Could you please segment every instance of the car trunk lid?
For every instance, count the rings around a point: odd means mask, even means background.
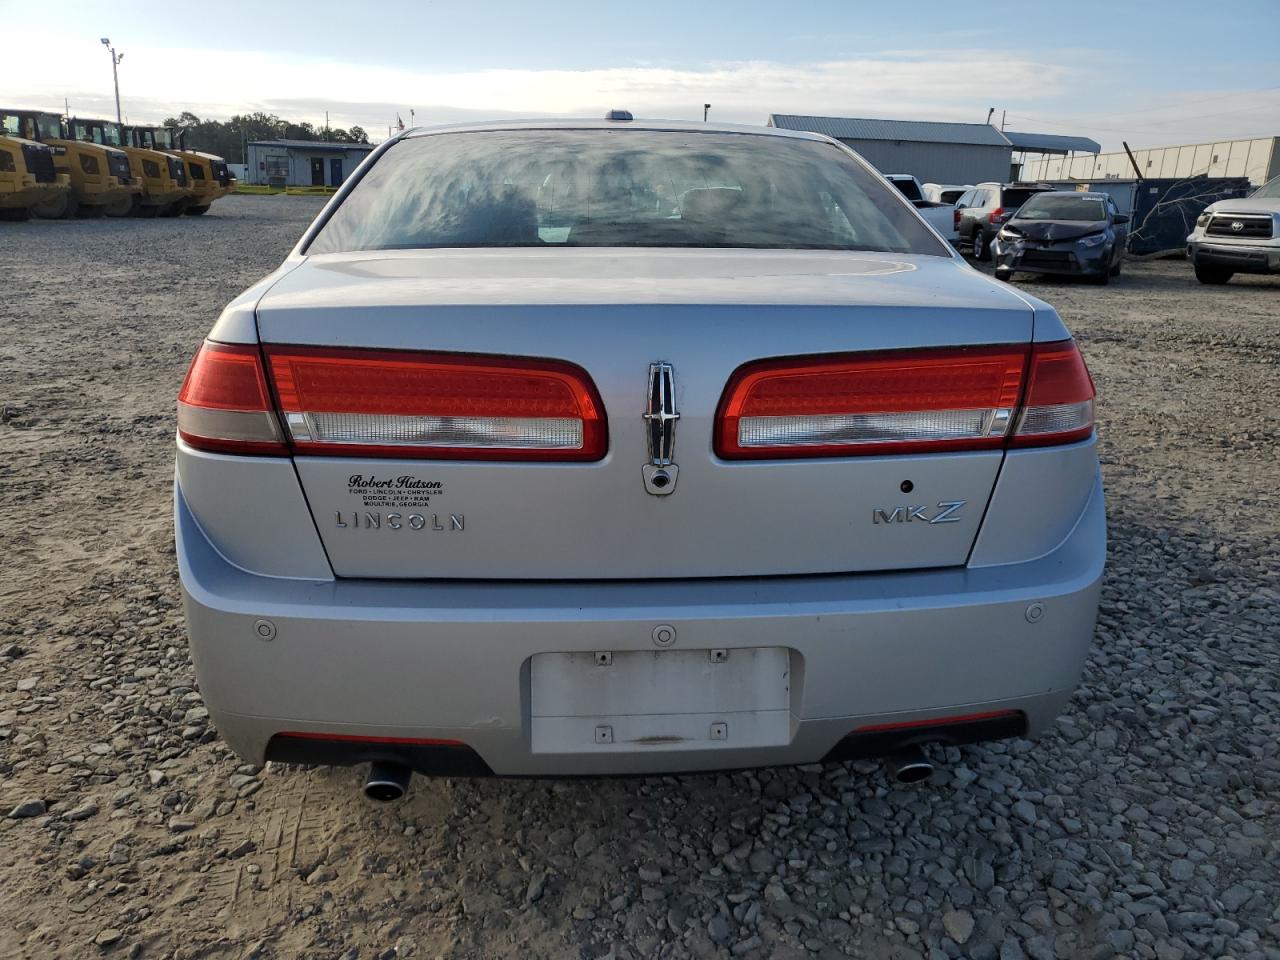
[[[1023,300],[953,260],[933,257],[758,251],[592,249],[571,252],[530,250],[416,251],[313,257],[276,284],[258,306],[258,326],[263,343],[544,358],[575,365],[590,375],[607,416],[608,451],[594,462],[527,462],[296,455],[297,470],[335,573],[350,577],[543,579],[662,578],[804,574],[939,567],[965,563],[1003,458],[1001,450],[769,460],[722,459],[713,452],[717,410],[734,370],[763,358],[1030,342],[1033,312]],[[670,365],[672,412],[678,413],[670,459],[679,471],[672,490],[660,496],[648,492],[652,366]]]

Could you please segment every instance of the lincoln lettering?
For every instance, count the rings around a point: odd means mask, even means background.
[[[461,514],[429,514],[369,511],[335,511],[335,524],[336,528],[361,529],[386,529],[396,531],[402,530],[461,531],[465,530],[465,516]]]

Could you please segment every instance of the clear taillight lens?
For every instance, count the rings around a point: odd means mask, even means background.
[[[288,451],[272,404],[258,346],[220,344],[206,341],[195,356],[180,391],[177,406],[177,424],[180,437],[193,447],[219,452],[266,455],[286,455]]]
[[[550,360],[370,350],[269,346],[264,349],[291,446],[297,453],[411,458],[580,461],[601,459],[607,450],[607,424],[602,403],[587,373],[572,364]]]
[[[1093,425],[1093,386],[1072,340],[1042,345],[915,350],[771,360],[749,364],[736,371],[726,389],[717,420],[715,452],[725,459],[787,458],[919,453],[1000,448],[1007,444],[1032,445],[1069,442],[1089,435]],[[1031,369],[1031,392],[1024,408],[1022,397],[1027,368]]]
[[[1068,443],[1088,437],[1093,432],[1095,387],[1081,355],[1073,340],[1034,345],[1031,353],[1027,393],[1019,413],[1010,445],[1021,447]]]

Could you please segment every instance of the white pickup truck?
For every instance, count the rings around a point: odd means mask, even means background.
[[[919,210],[921,214],[942,236],[950,241],[956,240],[958,236],[954,219],[954,205],[926,200],[921,182],[912,174],[889,174],[884,177],[896,187]]]
[[[1280,177],[1275,177],[1247,198],[1219,200],[1209,205],[1198,218],[1194,230],[1187,239],[1187,253],[1193,264],[1197,279],[1204,284],[1224,284],[1235,274],[1280,274]]]

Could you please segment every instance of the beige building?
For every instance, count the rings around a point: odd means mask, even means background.
[[[1143,178],[1185,178],[1202,175],[1213,177],[1247,177],[1257,187],[1280,174],[1280,136],[1133,150],[1139,173]],[[1116,179],[1134,179],[1134,168],[1124,151],[1095,154],[1039,158],[1027,161],[1022,172],[1023,179],[1040,181]]]

